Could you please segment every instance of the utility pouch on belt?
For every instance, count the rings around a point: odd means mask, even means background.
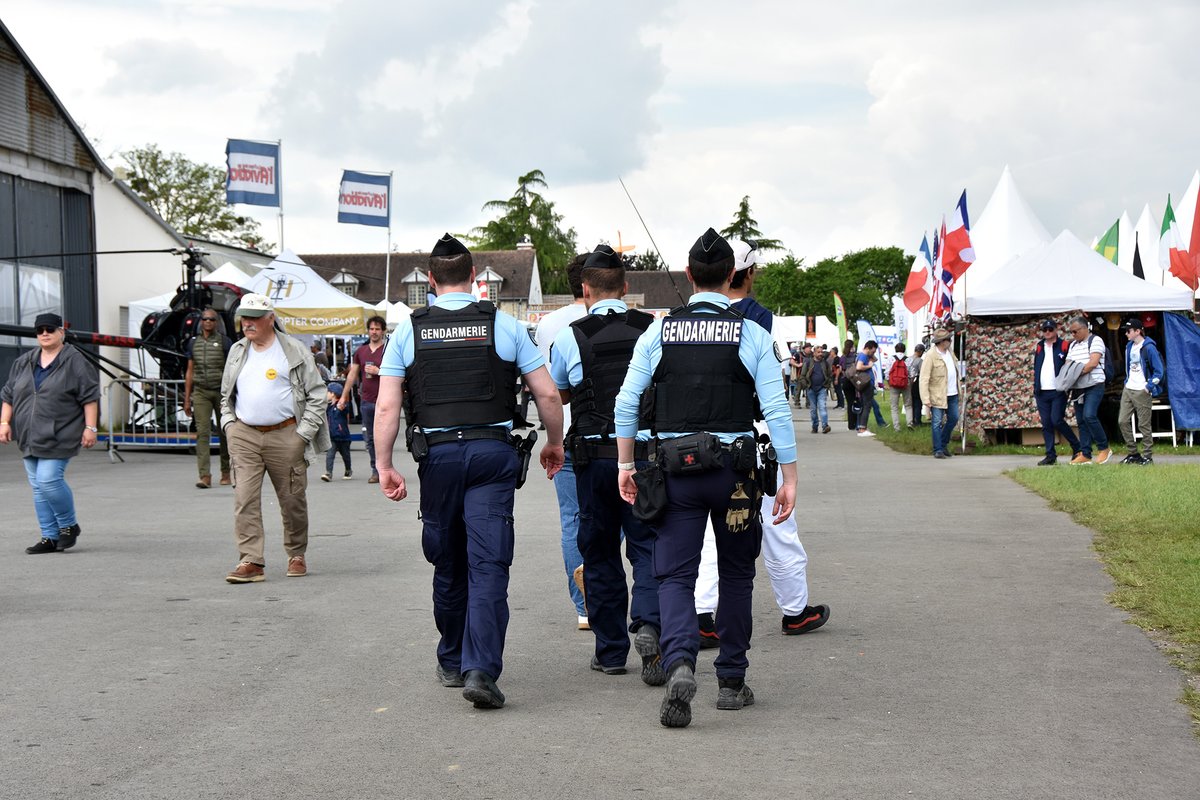
[[[531,460],[533,447],[537,440],[537,431],[529,431],[524,438],[513,436],[519,459],[519,468],[518,477],[515,488],[520,489],[526,482],[529,465]]]
[[[757,465],[757,458],[753,437],[739,437],[728,447],[731,454],[730,466],[734,471],[748,473],[753,471]]]
[[[742,533],[750,530],[751,524],[754,517],[758,512],[758,505],[754,496],[756,487],[749,483],[738,482],[735,487],[730,499],[725,521],[730,533]],[[745,486],[751,486],[751,494],[747,493]]]
[[[770,438],[767,434],[761,434],[758,439],[761,465],[758,470],[758,482],[763,495],[774,497],[777,491],[779,467],[777,452],[771,443]]]
[[[664,470],[657,464],[652,464],[634,473],[633,478],[638,492],[632,507],[632,512],[635,517],[644,522],[654,522],[659,520],[665,512],[667,507],[667,496]]]
[[[696,433],[674,438],[663,438],[658,441],[658,449],[662,466],[668,474],[679,475],[697,474],[721,467],[721,444],[718,438],[708,433]]]
[[[570,454],[575,468],[580,468],[585,467],[589,464],[591,459],[590,452],[584,442],[584,437],[577,434],[566,437],[565,444],[566,449]]]
[[[407,442],[408,448],[414,459],[418,463],[424,460],[428,456],[429,450],[428,441],[425,433],[414,426],[409,426],[407,434]]]

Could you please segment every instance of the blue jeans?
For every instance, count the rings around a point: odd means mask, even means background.
[[[1098,418],[1098,410],[1103,397],[1105,388],[1104,384],[1098,384],[1082,391],[1081,397],[1076,400],[1076,420],[1079,430],[1080,450],[1086,458],[1093,458],[1093,444],[1096,450],[1103,450],[1108,449],[1109,445],[1106,434]]]
[[[65,479],[65,471],[70,459],[59,459],[41,458],[30,456],[23,459],[28,479],[33,491],[34,506],[42,537],[53,540],[59,539],[59,529],[75,525],[77,521],[73,494]]]
[[[373,430],[375,410],[375,403],[362,402],[360,406],[362,425],[362,429],[365,446],[368,453],[370,466],[372,476],[377,474],[376,466]]]
[[[561,532],[561,546],[569,593],[578,616],[587,617],[587,611],[583,597],[573,579],[574,572],[583,562],[577,543],[579,524],[579,507],[576,477],[571,457],[568,453],[562,468],[553,479],[559,505]]]
[[[819,425],[823,427],[828,425],[827,402],[827,389],[823,386],[816,388],[810,388],[806,390],[810,413],[812,428],[817,429]]]
[[[931,428],[933,451],[946,453],[948,447],[951,434],[959,418],[959,399],[958,395],[947,396],[947,408],[943,409],[935,407],[930,408],[931,416]]]
[[[1080,443],[1071,428],[1065,423],[1066,393],[1048,390],[1035,390],[1035,397],[1043,431],[1046,457],[1056,458],[1055,442],[1057,433],[1061,433],[1071,447],[1073,454],[1080,452]]]

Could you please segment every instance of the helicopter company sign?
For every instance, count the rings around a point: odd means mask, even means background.
[[[275,314],[289,334],[350,335],[360,335],[365,329],[366,312],[359,309],[352,310],[344,308],[296,308],[276,307]]]
[[[390,197],[391,175],[374,174],[344,170],[340,187],[337,222],[386,227],[390,227]]]
[[[281,207],[280,144],[246,140],[229,139],[227,143],[227,176],[226,185],[227,203],[234,203],[274,207]]]

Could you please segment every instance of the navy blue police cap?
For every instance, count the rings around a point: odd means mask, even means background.
[[[597,245],[595,249],[590,253],[584,263],[584,268],[592,268],[613,269],[624,268],[624,263],[619,253],[616,253],[611,246],[602,243]]]
[[[710,227],[695,243],[689,252],[689,261],[700,264],[715,264],[734,257],[734,252],[727,240]]]
[[[456,238],[447,232],[434,246],[431,252],[431,257],[450,257],[462,255],[470,255],[470,251]]]

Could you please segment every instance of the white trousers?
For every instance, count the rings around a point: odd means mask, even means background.
[[[778,606],[785,615],[792,616],[800,614],[808,604],[808,590],[806,575],[807,555],[799,539],[795,511],[785,522],[777,526],[772,523],[774,498],[764,496],[761,506],[763,535],[762,540],[762,556]],[[716,611],[719,603],[717,555],[715,537],[710,519],[707,524],[695,592],[696,613],[710,613]]]

